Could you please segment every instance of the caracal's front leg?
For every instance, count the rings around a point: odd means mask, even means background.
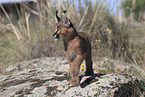
[[[70,82],[73,86],[79,84],[80,81],[78,76],[80,68],[80,66],[85,57],[85,53],[84,55],[77,55],[75,59],[71,64],[70,73],[71,78]]]

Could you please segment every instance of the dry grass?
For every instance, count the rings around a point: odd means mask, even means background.
[[[56,3],[52,2],[52,0],[42,0],[36,3],[36,10],[27,7],[30,11],[24,11],[21,16],[18,20],[14,20],[10,15],[6,13],[5,9],[1,6],[6,16],[0,23],[0,74],[3,74],[2,70],[8,66],[19,61],[29,60],[42,57],[47,57],[56,56],[54,57],[64,56],[63,50],[63,46],[62,41],[57,41],[52,37],[53,31],[54,26],[56,22],[55,17],[55,10],[59,10],[60,13],[64,10],[67,10],[67,15],[70,19],[78,31],[82,31],[90,35],[92,46],[92,50],[94,59],[97,58],[97,60],[102,59],[103,65],[99,63],[95,65],[101,68],[107,68],[107,69],[99,71],[101,73],[128,73],[143,79],[144,80],[143,74],[139,71],[141,66],[141,68],[145,69],[145,29],[143,24],[139,25],[131,25],[132,21],[127,18],[127,22],[120,23],[116,16],[110,14],[109,10],[105,5],[110,2],[104,2],[98,1],[98,3],[93,3],[88,0],[84,0],[82,4],[79,0],[75,0],[71,2],[67,0],[63,2],[60,0],[55,0]],[[138,73],[134,72],[130,66],[129,70],[125,70],[121,71],[122,69],[119,64],[113,63],[109,59],[124,61],[129,62],[127,63],[136,65],[137,71]],[[136,90],[140,95],[144,95],[140,92],[141,89],[136,88]],[[144,82],[140,82],[142,87],[143,90],[144,87]],[[78,7],[73,3],[78,1]],[[103,58],[107,58],[107,60]]]
[[[36,58],[54,56],[63,56],[63,46],[62,41],[57,41],[52,37],[53,31],[54,26],[56,22],[55,17],[55,11],[56,9],[60,11],[67,10],[67,15],[73,23],[75,27],[76,27],[78,31],[82,31],[86,33],[90,36],[92,42],[93,54],[94,57],[106,57],[114,59],[118,59],[122,61],[126,61],[132,63],[141,67],[145,68],[144,64],[145,62],[145,52],[144,48],[145,41],[144,43],[145,38],[143,37],[145,32],[143,25],[135,26],[130,24],[131,21],[121,23],[116,19],[117,17],[109,13],[109,9],[105,5],[110,2],[104,2],[98,1],[98,3],[93,3],[88,0],[84,0],[82,5],[79,0],[75,0],[71,2],[67,0],[63,2],[60,0],[56,0],[54,4],[51,0],[42,0],[36,3],[36,10],[29,8],[29,11],[22,12],[22,16],[19,20],[14,20],[6,13],[5,9],[1,6],[6,16],[5,21],[0,22],[0,65],[1,69],[6,67],[6,66],[19,61],[28,60]],[[79,7],[78,7],[73,3],[78,1]]]

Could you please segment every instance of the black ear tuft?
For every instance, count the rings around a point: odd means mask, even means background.
[[[68,11],[64,10],[63,13],[66,13]]]
[[[58,21],[61,21],[61,19],[58,15],[58,10],[56,10],[56,17]]]
[[[56,10],[56,15],[58,12],[58,10]]]
[[[62,13],[61,20],[66,27],[73,27],[73,25],[69,19],[65,14],[67,11],[65,9]]]

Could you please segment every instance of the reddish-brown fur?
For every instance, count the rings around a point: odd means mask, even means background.
[[[92,63],[91,46],[88,35],[85,35],[87,34],[80,32],[82,33],[78,33],[74,27],[73,26],[71,22],[68,18],[64,16],[64,20],[61,19],[60,21],[58,18],[58,23],[56,25],[54,29],[55,33],[54,31],[54,37],[59,38],[56,36],[62,35],[63,40],[64,44],[64,48],[65,54],[68,60],[70,67],[70,74],[71,78],[70,83],[73,85],[79,84],[79,80],[78,73],[79,75],[80,66],[83,60],[87,61],[86,62],[86,70],[85,74],[87,75],[91,75],[93,74]],[[64,15],[64,13],[62,14]],[[56,14],[57,16],[57,13]]]

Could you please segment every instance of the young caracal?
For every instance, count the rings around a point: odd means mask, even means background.
[[[85,75],[90,75],[94,74],[92,67],[92,61],[91,50],[91,46],[88,35],[87,35],[84,33],[78,33],[71,22],[70,19],[68,19],[65,15],[66,10],[62,13],[62,17],[60,18],[57,13],[59,12],[57,10],[56,12],[56,16],[58,23],[55,25],[54,32],[53,36],[58,39],[59,39],[60,34],[61,35],[63,39],[64,44],[64,48],[65,54],[68,60],[70,67],[70,74],[71,78],[70,83],[73,85],[78,85],[80,81],[79,80],[78,73],[79,75],[80,66],[83,60],[87,61],[86,62],[86,70]]]

